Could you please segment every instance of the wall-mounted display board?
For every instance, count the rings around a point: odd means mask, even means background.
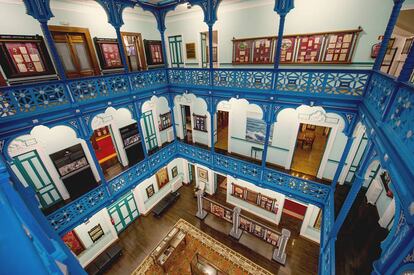
[[[257,222],[249,218],[242,215],[240,217],[240,224],[239,228],[275,246],[277,245],[278,238],[280,233],[279,234],[268,227]]]
[[[413,44],[413,42],[414,38],[407,38],[404,44],[401,54],[408,54]]]
[[[126,126],[119,129],[123,143],[124,148],[128,159],[128,164],[130,167],[142,160],[144,159],[144,155],[142,143],[141,138],[138,131],[138,127],[137,123],[133,123],[131,124]]]
[[[193,114],[194,120],[194,130],[200,131],[207,132],[207,126],[206,121],[207,117],[205,114],[204,116]]]
[[[144,44],[146,57],[148,66],[149,65],[160,65],[164,64],[163,56],[162,45],[161,41],[155,40],[144,40]]]
[[[215,202],[212,200],[205,198],[203,198],[203,209],[215,215],[216,216],[221,218],[231,223],[233,222],[233,210],[230,209],[220,204]]]
[[[119,45],[118,44],[117,39],[103,38],[99,38],[95,37],[94,40],[95,46],[97,51],[100,64],[103,70],[110,69],[122,68],[123,66],[120,55]]]
[[[252,204],[262,208],[270,212],[272,212],[276,214],[278,210],[277,205],[277,200],[273,198],[268,197],[259,193],[240,186],[233,183],[232,184],[232,191],[231,195]]]
[[[14,78],[38,76],[49,75],[55,74],[55,71],[42,37],[37,35],[36,36],[14,35],[0,35],[0,63],[7,78]]]
[[[98,224],[92,228],[88,233],[91,239],[94,243],[98,241],[100,238],[104,236],[104,232],[100,224]]]
[[[187,43],[185,44],[186,48],[186,55],[187,59],[195,59],[196,57],[196,44],[194,43]]]
[[[325,63],[334,64],[351,63],[353,54],[361,28],[360,29],[331,32],[312,33],[304,34],[287,35],[283,37],[281,47],[280,62],[287,64]],[[247,64],[272,64],[274,61],[274,53],[278,37],[270,36],[272,37],[263,37],[239,39],[233,38],[233,58],[232,62],[234,65]]]
[[[168,185],[169,180],[168,171],[166,167],[165,167],[161,169],[156,173],[156,177],[158,188],[159,190],[163,188],[167,183]]]
[[[172,122],[171,111],[168,112],[160,115],[160,121],[159,130],[162,131],[167,129],[171,127],[172,127]]]
[[[78,144],[52,154],[50,156],[51,159],[59,173],[64,184],[69,193],[72,200],[77,198],[88,192],[98,186],[89,164],[87,160],[81,144]],[[81,182],[83,184],[78,184]]]

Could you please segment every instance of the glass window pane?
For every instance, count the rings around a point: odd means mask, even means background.
[[[92,70],[92,67],[90,61],[87,46],[84,44],[86,43],[75,43],[75,48],[79,61],[80,65],[80,69],[83,71],[84,70]]]
[[[66,72],[71,72],[76,71],[76,69],[71,56],[69,45],[66,43],[61,42],[57,42],[56,45],[57,50],[60,58],[63,64],[64,68]]]

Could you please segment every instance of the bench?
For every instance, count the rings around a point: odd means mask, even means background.
[[[173,192],[171,193],[170,193],[159,202],[152,210],[153,214],[158,217],[159,216],[167,209],[179,198],[180,194],[177,192]]]
[[[94,275],[103,274],[106,269],[117,259],[122,255],[122,247],[120,247],[118,243],[115,243],[108,248],[94,260],[87,266],[85,270],[86,270],[89,275]]]

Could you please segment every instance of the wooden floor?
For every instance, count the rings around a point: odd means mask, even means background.
[[[129,226],[125,231],[120,234],[119,241],[124,250],[123,255],[105,274],[130,274],[144,259],[149,254],[180,218],[184,219],[224,244],[252,260],[263,267],[276,274],[317,274],[318,267],[319,245],[302,237],[298,236],[301,223],[289,217],[282,217],[280,228],[287,228],[293,232],[287,247],[287,262],[285,266],[269,260],[260,255],[255,253],[253,249],[248,248],[240,244],[225,234],[219,232],[210,227],[195,217],[197,208],[196,201],[193,195],[193,188],[189,186],[184,186],[179,191],[181,195],[177,202],[160,218],[156,218],[151,214],[140,217]]]

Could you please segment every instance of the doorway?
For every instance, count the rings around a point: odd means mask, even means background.
[[[117,233],[119,233],[124,230],[127,226],[137,218],[139,214],[134,197],[133,193],[129,192],[128,194],[124,196],[109,207],[108,211],[110,215]]]
[[[209,33],[207,32],[203,32],[200,34],[201,40],[201,54],[202,68],[208,68],[209,64],[209,38]],[[213,32],[213,46],[212,44],[213,50],[213,67],[216,68],[218,67],[218,31],[216,30],[214,31]]]
[[[229,117],[229,112],[227,111],[220,111],[220,109],[217,113],[217,129],[216,127],[217,135],[217,139],[215,144],[215,148],[221,150],[228,152],[228,147]]]
[[[129,71],[137,71],[146,70],[147,66],[145,58],[144,50],[141,33],[121,32],[121,34],[123,41],[124,49],[129,69]]]
[[[182,56],[182,37],[181,35],[178,35],[174,36],[168,36],[170,54],[171,66],[172,67],[183,67],[184,65],[183,59]]]
[[[190,185],[194,184],[194,186],[196,182],[195,177],[195,168],[194,164],[188,163],[189,179],[189,183]]]
[[[147,145],[149,155],[153,150],[155,151],[158,147],[158,143],[157,139],[156,132],[153,115],[152,110],[145,112],[142,115],[143,120],[144,124],[145,133],[146,133],[145,141]]]
[[[118,156],[118,151],[116,147],[116,143],[113,137],[111,125],[95,129],[90,139],[97,158],[106,179],[110,179],[117,175],[123,171],[123,167],[119,161]]]
[[[188,143],[192,143],[193,141],[192,134],[191,117],[191,113],[190,106],[186,105],[181,105],[181,110],[183,130],[183,137],[184,141]]]
[[[54,26],[49,26],[57,51],[63,65],[67,77],[70,78],[98,75],[100,74],[99,68],[90,35],[89,30],[85,28]]]
[[[222,194],[226,195],[227,191],[227,177],[220,174],[216,174],[216,178],[217,192]]]
[[[31,186],[34,190],[40,202],[43,209],[47,209],[62,200],[62,198],[46,168],[45,167],[36,150],[35,150],[17,156],[13,158],[13,162],[21,176],[27,184]]]
[[[299,127],[298,135],[297,136],[295,149],[292,162],[291,169],[298,172],[307,174],[316,177],[324,154],[331,130],[331,128],[309,124],[301,123]]]

